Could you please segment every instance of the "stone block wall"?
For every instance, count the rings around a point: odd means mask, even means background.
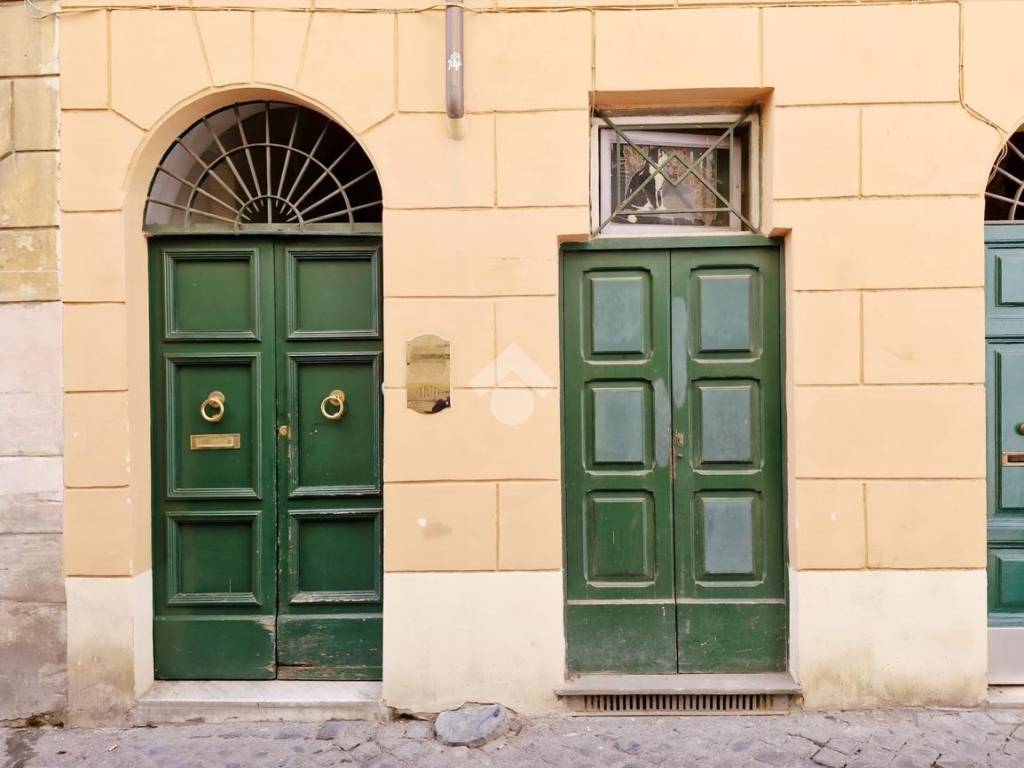
[[[58,271],[59,246],[57,205],[58,77],[55,18],[32,18],[23,3],[0,0],[0,701],[0,723],[61,722],[66,698],[66,617],[62,557],[62,457],[61,310]]]

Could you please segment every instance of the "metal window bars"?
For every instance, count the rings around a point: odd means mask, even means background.
[[[1024,133],[1018,132],[1010,136],[1002,148],[989,174],[985,192],[985,221],[1014,221],[1024,219],[1024,152],[1019,145],[1024,145]]]
[[[645,151],[628,135],[635,130],[617,125],[606,112],[595,108],[594,113],[614,134],[618,146],[624,145],[635,152],[647,164],[647,179],[624,191],[618,158],[608,159],[612,167],[602,169],[598,184],[615,184],[612,204],[602,205],[591,235],[597,236],[611,223],[623,217],[650,218],[724,213],[751,232],[759,233],[759,227],[743,211],[743,195],[741,189],[729,189],[730,193],[727,197],[717,186],[718,179],[709,179],[701,169],[712,164],[705,162],[721,149],[729,150],[731,165],[740,163],[740,153],[736,151],[738,132],[757,109],[750,106],[716,136],[710,135],[702,153],[692,162],[687,160],[684,152],[672,152],[658,160]],[[641,210],[630,206],[640,195],[652,196],[652,189],[667,183],[676,190],[692,177],[720,204],[713,207],[690,207],[674,209],[654,206],[647,210]],[[672,163],[677,163],[684,168],[681,176],[674,178],[666,171]],[[702,124],[693,127],[708,127]]]
[[[175,140],[162,159],[153,178],[146,201],[145,220],[146,227],[234,231],[250,229],[304,230],[317,225],[355,225],[381,222],[382,204],[381,187],[371,161],[356,140],[343,128],[314,110],[288,103],[264,101],[232,105],[201,118]]]

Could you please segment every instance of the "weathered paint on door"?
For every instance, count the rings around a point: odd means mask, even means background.
[[[620,250],[566,250],[563,261],[563,316],[568,659],[570,670],[644,673],[760,671],[785,669],[787,626],[783,519],[779,253],[773,245],[750,247]]]
[[[150,251],[153,438],[155,661],[157,678],[226,679],[294,678],[379,679],[381,671],[381,491],[382,365],[378,240],[217,238],[207,240],[162,238],[152,241]],[[202,448],[211,438],[233,447]]]
[[[1011,225],[986,226],[986,307],[988,431],[988,534],[989,624],[994,627],[1024,627],[1024,247],[1024,229]]]

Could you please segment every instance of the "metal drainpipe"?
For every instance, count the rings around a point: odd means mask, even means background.
[[[464,136],[463,38],[463,16],[464,12],[462,0],[448,0],[445,13],[446,57],[446,107],[449,136],[454,139],[460,139]]]

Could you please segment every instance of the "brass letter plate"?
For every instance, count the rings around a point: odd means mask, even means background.
[[[1002,465],[1005,467],[1017,466],[1018,467],[1024,467],[1024,452],[1003,452],[1002,457]]]
[[[448,341],[436,335],[422,335],[407,341],[407,366],[406,373],[407,407],[422,414],[434,414],[451,406],[450,365],[450,346]]]
[[[239,433],[228,433],[220,434],[209,433],[205,434],[190,434],[190,446],[191,450],[229,450],[240,449],[241,442]]]

